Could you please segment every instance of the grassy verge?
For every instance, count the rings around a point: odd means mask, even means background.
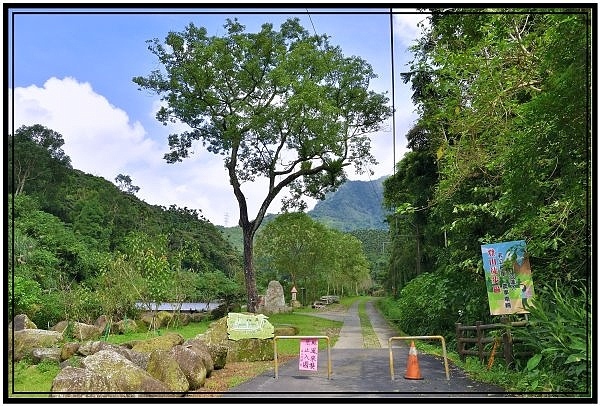
[[[368,316],[366,312],[366,302],[368,298],[361,298],[358,307],[358,311],[363,339],[363,348],[381,348],[379,340],[371,324]]]
[[[281,325],[295,325],[299,330],[298,335],[307,336],[311,336],[324,335],[330,337],[330,345],[332,348],[338,338],[343,323],[309,315],[304,315],[296,313],[281,313],[269,316],[269,320],[274,326]],[[299,352],[299,340],[279,340],[277,344],[279,354],[286,355],[297,355]],[[319,340],[319,350],[327,349],[327,344],[326,340]]]
[[[53,362],[45,361],[33,366],[29,361],[21,361],[17,363],[9,363],[8,368],[8,391],[10,397],[29,398],[33,397],[38,398],[45,398],[49,397],[48,392],[50,392],[53,379],[58,373],[60,369],[59,365]],[[34,392],[30,394],[28,393],[19,394],[19,392]]]

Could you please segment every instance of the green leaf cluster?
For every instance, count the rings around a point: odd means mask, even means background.
[[[535,374],[536,369],[562,371],[561,380],[551,380],[550,385],[557,391],[573,391],[584,392],[590,388],[592,372],[592,321],[591,304],[588,299],[584,285],[579,285],[567,290],[555,283],[554,287],[545,285],[541,288],[535,289],[542,291],[543,299],[536,300],[533,306],[529,306],[531,322],[529,328],[517,331],[518,336],[523,340],[527,347],[536,353],[527,363],[526,370],[531,374]]]
[[[583,8],[531,9],[491,9],[430,9],[429,24],[411,49],[415,57],[401,78],[411,85],[420,119],[407,134],[410,150],[397,165],[397,173],[385,182],[385,204],[396,212],[389,218],[393,248],[389,268],[389,290],[400,298],[405,327],[409,327],[411,316],[422,331],[441,329],[439,333],[452,337],[454,329],[442,323],[445,316],[455,320],[454,310],[462,310],[462,322],[495,322],[486,312],[487,304],[480,245],[490,243],[525,239],[540,309],[531,311],[532,328],[529,343],[536,355],[529,365],[529,372],[536,374],[537,387],[581,389],[588,385],[582,348],[591,333],[585,308],[591,295],[591,232],[592,176],[590,39],[592,10]],[[410,302],[431,310],[429,322],[418,314],[404,315]],[[557,375],[564,381],[559,385],[547,383]],[[448,316],[441,304],[447,302],[453,311]],[[422,301],[427,289],[428,303]]]

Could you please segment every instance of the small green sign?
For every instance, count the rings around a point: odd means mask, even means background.
[[[262,314],[228,313],[227,322],[227,326],[228,338],[236,341],[241,339],[254,338],[265,339],[274,337],[274,327],[267,319],[268,317]]]

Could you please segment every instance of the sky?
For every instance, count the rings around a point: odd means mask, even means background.
[[[113,181],[120,174],[131,176],[132,184],[140,188],[136,196],[150,204],[195,209],[215,225],[236,226],[239,216],[239,210],[221,157],[204,150],[200,144],[194,146],[194,155],[178,163],[168,164],[163,157],[168,150],[167,136],[185,129],[183,125],[164,126],[154,117],[160,105],[159,96],[146,90],[139,90],[132,77],[145,76],[162,66],[148,49],[145,41],[157,38],[162,41],[170,31],[180,32],[190,23],[207,28],[208,35],[223,36],[225,19],[237,17],[249,32],[257,32],[263,23],[271,22],[276,30],[287,18],[298,17],[304,28],[319,35],[327,34],[331,44],[340,46],[344,55],[360,57],[372,65],[378,77],[371,82],[371,90],[387,93],[392,98],[392,60],[389,9],[344,8],[270,8],[222,9],[196,8],[182,9],[156,8],[114,9],[108,5],[100,9],[75,8],[29,9],[11,9],[8,21],[8,46],[4,60],[8,60],[9,116],[5,135],[24,125],[41,124],[61,134],[65,142],[63,148],[74,168]],[[409,84],[404,84],[400,78],[412,56],[408,50],[420,33],[417,24],[428,16],[412,10],[394,8],[394,55],[395,133],[390,118],[382,132],[372,135],[372,153],[380,164],[371,167],[373,175],[356,175],[352,168],[347,173],[350,180],[372,180],[393,174],[395,164],[407,150],[405,135],[417,118]],[[266,193],[266,181],[259,180],[241,186],[247,197],[250,217],[254,218]],[[279,198],[267,210],[271,213],[279,213],[281,206]],[[309,209],[317,202],[308,199]]]

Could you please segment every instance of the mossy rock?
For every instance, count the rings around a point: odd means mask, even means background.
[[[177,333],[167,333],[167,334],[160,336],[155,337],[147,340],[135,340],[124,345],[137,352],[150,353],[155,350],[169,350],[175,346],[184,343],[184,337]]]
[[[202,340],[210,346],[223,346],[227,347],[227,353],[226,362],[242,362],[263,361],[274,360],[273,339],[267,339],[246,338],[235,341],[228,339],[227,328],[227,317],[224,317],[211,324],[205,333],[197,335],[195,338]]]
[[[299,334],[299,328],[293,325],[278,325],[274,326],[274,335],[277,336],[294,336]]]
[[[274,356],[273,339],[253,339],[243,339],[235,341],[228,340],[229,347],[226,362],[243,362],[266,361],[274,360]]]

